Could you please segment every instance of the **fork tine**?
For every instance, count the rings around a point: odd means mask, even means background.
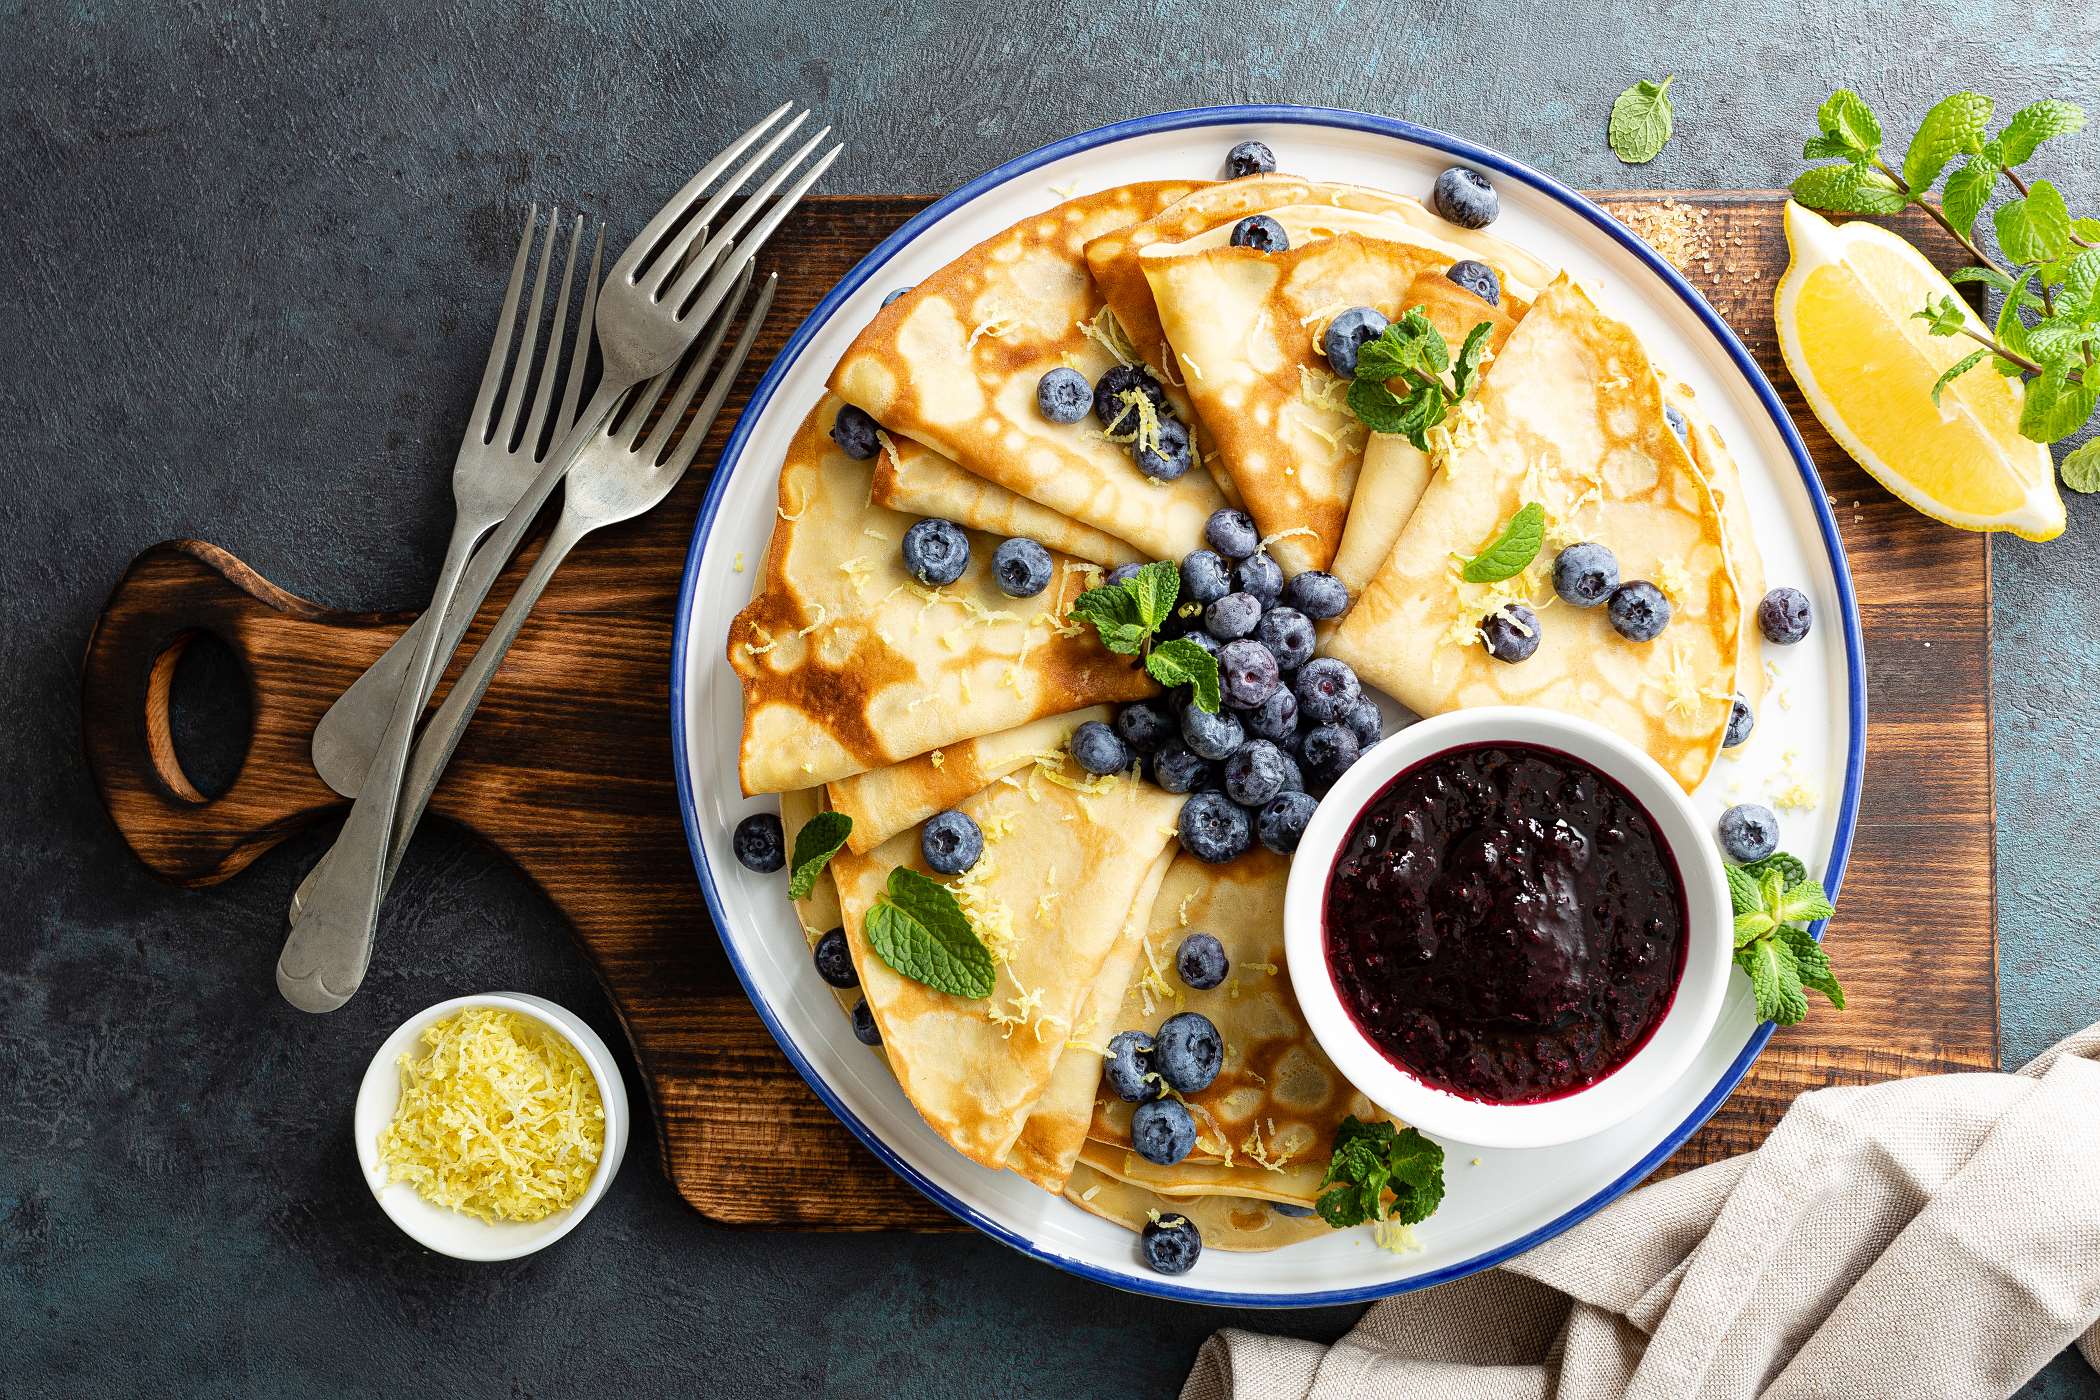
[[[539,457],[543,431],[562,362],[561,354],[571,290],[585,217],[578,213],[563,261],[563,273],[554,303],[554,315],[547,341],[547,353],[540,366],[533,405],[522,442],[527,455],[536,461]],[[589,323],[587,319],[582,324],[587,338]]]
[[[789,100],[747,130],[698,172],[644,227],[614,265],[613,274],[633,280],[633,274],[644,258],[655,251],[664,234],[683,219],[686,213],[723,170],[755,142],[795,104]]]
[[[667,399],[651,433],[641,449],[642,454],[654,464],[661,456],[665,445],[682,424],[684,414],[698,389],[701,380],[711,368],[735,317],[736,308],[748,286],[755,268],[747,261],[722,315],[718,316],[704,344],[688,357],[684,371],[672,395]]]
[[[738,210],[718,232],[717,242],[738,238],[750,221],[766,208],[767,202],[784,181],[821,145],[831,132],[831,127],[827,125],[812,136],[771,174],[743,203]],[[695,262],[703,264],[711,260],[711,249],[703,245]],[[697,280],[688,274],[684,280],[688,287]]]
[[[681,260],[687,251],[705,241],[704,229],[711,224],[727,201],[744,183],[764,166],[786,141],[810,116],[806,109],[774,135],[736,171],[723,182],[720,188],[685,225],[687,232],[679,240],[678,256],[665,256],[652,263],[645,274],[651,296],[660,297],[663,287],[679,274]],[[787,169],[792,169],[807,152],[807,146],[788,163]],[[753,194],[753,200],[762,198],[762,194]]]
[[[565,439],[574,425],[593,340],[596,304],[606,228],[601,220],[598,228],[589,276],[585,284],[577,334],[565,380],[561,406],[549,442],[549,451]]]
[[[681,475],[689,467],[705,441],[729,393],[749,357],[758,334],[772,307],[778,284],[778,273],[770,273],[756,301],[745,314],[744,330],[719,371],[670,459],[662,465]]]
[[[537,346],[537,335],[554,243],[560,223],[558,208],[550,208],[550,218],[541,252],[530,305],[501,420],[493,435],[483,440],[500,443],[509,451],[517,442],[518,416],[532,372]]]
[[[843,145],[835,145],[774,202],[755,228],[744,234],[734,255],[725,250],[710,257],[710,249],[703,247],[693,269],[682,276],[667,299],[672,306],[683,308],[677,316],[682,323],[689,316],[710,317],[719,306],[733,277],[763,246],[778,226],[842,153]],[[693,287],[711,264],[716,270],[706,286],[688,306]],[[739,220],[756,206],[755,199],[739,211]]]
[[[482,430],[485,439],[490,416],[509,356],[509,348],[526,265],[536,226],[537,206],[536,202],[530,205],[518,248],[515,255],[507,289],[473,412],[472,422]]]

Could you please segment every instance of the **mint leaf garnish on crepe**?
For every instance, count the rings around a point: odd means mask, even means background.
[[[1613,102],[1608,127],[1608,140],[1613,151],[1624,164],[1644,164],[1653,160],[1671,137],[1673,129],[1673,109],[1666,92],[1675,79],[1669,74],[1659,83],[1644,78],[1621,93]]]
[[[1478,555],[1467,561],[1461,570],[1460,578],[1469,583],[1501,582],[1522,573],[1536,558],[1543,544],[1544,510],[1538,502],[1524,504],[1512,517],[1497,539]]]
[[[1830,917],[1834,910],[1821,884],[1809,878],[1801,861],[1783,851],[1746,866],[1725,868],[1735,920],[1735,962],[1750,978],[1759,1018],[1791,1026],[1807,1016],[1805,989],[1820,992],[1837,1009],[1844,1010],[1845,998],[1824,949],[1801,924]]]
[[[870,908],[863,925],[869,944],[887,965],[906,978],[953,995],[975,999],[989,996],[997,983],[991,954],[971,927],[954,895],[944,885],[901,865],[891,871],[884,896]]]
[[[1413,1128],[1398,1129],[1390,1122],[1364,1123],[1351,1114],[1337,1129],[1331,1162],[1322,1182],[1316,1210],[1329,1225],[1340,1230],[1368,1222],[1396,1221],[1403,1226],[1421,1222],[1435,1211],[1444,1194],[1443,1149]]]
[[[1362,345],[1347,400],[1351,412],[1374,431],[1406,437],[1418,450],[1428,452],[1427,432],[1445,420],[1448,410],[1474,389],[1493,329],[1491,323],[1479,323],[1468,333],[1455,364],[1446,341],[1419,305],[1388,325],[1381,336]],[[1390,387],[1396,379],[1406,386],[1404,394]]]
[[[1215,714],[1221,705],[1221,684],[1216,658],[1196,644],[1179,638],[1154,644],[1158,629],[1173,616],[1180,589],[1179,569],[1172,561],[1154,561],[1119,583],[1101,585],[1083,592],[1075,601],[1068,617],[1075,622],[1092,622],[1107,649],[1122,655],[1143,655],[1145,671],[1165,687],[1189,685],[1197,708]]]
[[[830,860],[845,843],[852,830],[852,818],[840,812],[826,811],[815,815],[797,832],[791,866],[789,898],[799,901],[809,897],[819,876]]]

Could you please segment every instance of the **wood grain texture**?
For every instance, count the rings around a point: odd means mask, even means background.
[[[667,1172],[694,1207],[723,1222],[824,1229],[937,1228],[953,1222],[866,1154],[798,1079],[746,1002],[707,920],[687,851],[669,771],[668,671],[675,597],[703,483],[696,474],[650,517],[596,535],[560,573],[518,639],[432,804],[510,858],[569,918],[618,1009],[648,1083]],[[1840,911],[1829,935],[1853,1004],[1779,1033],[1741,1088],[1665,1170],[1678,1170],[1752,1147],[1803,1089],[1997,1063],[1989,711],[1989,541],[1936,526],[1888,497],[1843,456],[1806,412],[1778,360],[1769,315],[1771,288],[1786,259],[1776,194],[1614,194],[1602,202],[1681,266],[1744,338],[1795,414],[1834,500],[1859,592],[1869,660],[1870,718],[1866,797]],[[193,887],[227,879],[285,836],[341,808],[310,768],[307,739],[324,708],[398,633],[408,616],[330,612],[281,591],[214,546],[184,540],[150,548],[132,562],[90,639],[83,669],[83,740],[95,781],[124,840],[156,874]],[[217,635],[242,659],[254,693],[254,734],[241,772],[224,795],[200,801],[170,748],[165,714],[170,652],[199,631]],[[747,374],[746,389],[798,320],[858,257],[927,201],[874,195],[812,199],[779,234],[780,303]],[[530,549],[507,573],[475,626],[483,632],[530,559]],[[1939,257],[1948,251],[1919,220],[1902,228]]]

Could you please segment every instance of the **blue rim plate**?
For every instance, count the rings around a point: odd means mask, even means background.
[[[1484,147],[1397,119],[1337,109],[1285,106],[1214,106],[1128,120],[1054,142],[989,171],[921,212],[876,247],[812,311],[765,374],[729,438],[702,504],[680,589],[670,678],[674,768],[681,813],[704,897],[730,961],[763,1022],[813,1091],[874,1154],[943,1208],[1013,1248],[1085,1278],[1157,1297],[1244,1307],[1298,1307],[1358,1303],[1462,1277],[1502,1262],[1562,1232],[1624,1194],[1683,1144],[1731,1093],[1771,1036],[1771,1025],[1756,1025],[1739,978],[1711,1049],[1662,1110],[1603,1136],[1641,1134],[1637,1143],[1615,1142],[1614,1170],[1554,1206],[1547,1218],[1496,1232],[1493,1204],[1463,1257],[1410,1271],[1407,1257],[1380,1256],[1392,1274],[1331,1288],[1297,1270],[1288,1286],[1252,1287],[1263,1266],[1232,1261],[1208,1284],[1212,1255],[1178,1280],[1147,1273],[1131,1248],[1129,1264],[1072,1242],[1098,1221],[1037,1191],[1031,1208],[1001,1206],[989,1171],[983,1191],[935,1180],[929,1161],[881,1133],[846,1101],[863,1068],[843,1059],[821,1073],[812,1055],[848,1032],[821,986],[810,1004],[828,1012],[820,1023],[765,991],[729,912],[747,898],[787,907],[781,890],[723,860],[731,818],[704,814],[696,772],[696,722],[731,722],[695,702],[715,682],[696,666],[726,671],[719,627],[697,637],[700,610],[739,607],[750,586],[741,551],[731,566],[708,573],[709,549],[733,483],[772,479],[778,457],[750,449],[778,399],[790,428],[815,400],[832,360],[804,361],[813,343],[842,334],[833,318],[860,294],[872,310],[876,276],[926,243],[964,238],[938,261],[1065,195],[1053,186],[1019,183],[1024,176],[1060,174],[1087,191],[1129,178],[1212,176],[1230,145],[1253,136],[1279,146],[1282,168],[1318,177],[1427,190],[1424,162],[1469,164],[1496,175],[1505,195],[1505,225],[1533,220],[1541,237],[1510,236],[1602,288],[1607,307],[1650,334],[1677,337],[1709,371],[1699,399],[1739,451],[1771,581],[1806,584],[1824,619],[1818,656],[1800,658],[1807,698],[1776,740],[1753,735],[1770,783],[1843,768],[1837,801],[1787,821],[1814,826],[1814,839],[1789,845],[1824,852],[1824,884],[1835,900],[1849,853],[1862,781],[1866,713],[1863,653],[1854,592],[1834,517],[1804,445],[1761,370],[1725,322],[1669,263],[1591,201],[1542,173]],[[1444,1219],[1464,1191],[1493,1193],[1499,1160],[1474,1179],[1454,1153],[1452,1197],[1425,1233]],[[1291,136],[1340,148],[1347,173],[1293,162]],[[1710,778],[1699,795],[1716,812],[1758,775],[1747,759],[1737,779]],[[1807,757],[1772,750],[1820,716],[1825,749]],[[1270,1255],[1223,1256],[1228,1261],[1277,1260],[1340,1243],[1321,1240]],[[1513,1181],[1548,1171],[1535,1159],[1506,1166]],[[1364,1274],[1357,1256],[1337,1256],[1336,1274]],[[1621,282],[1644,281],[1628,301]],[[1797,476],[1784,475],[1779,457],[1790,458]],[[1124,156],[1143,165],[1115,170]]]

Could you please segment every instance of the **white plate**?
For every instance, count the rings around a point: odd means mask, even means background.
[[[1842,874],[1859,793],[1865,725],[1865,681],[1856,609],[1835,523],[1802,443],[1748,352],[1676,270],[1591,203],[1545,176],[1473,144],[1386,117],[1299,107],[1217,107],[1137,119],[1056,142],[981,177],[920,214],[866,257],[801,325],[760,384],[726,448],[700,513],[679,603],[671,683],[676,778],[696,870],[723,943],[761,1017],[819,1096],[881,1159],[944,1207],[1016,1248],[1080,1275],[1158,1296],[1243,1306],[1304,1306],[1356,1302],[1456,1278],[1497,1263],[1565,1229],[1630,1188],[1687,1139],[1733,1089],[1771,1032],[1755,1021],[1747,983],[1734,977],[1716,1030],[1687,1073],[1653,1108],[1586,1142],[1538,1151],[1449,1149],[1445,1203],[1418,1231],[1423,1248],[1402,1256],[1377,1249],[1360,1230],[1259,1255],[1208,1251],[1190,1273],[1169,1279],[1142,1265],[1134,1236],[1006,1173],[984,1170],[952,1151],[924,1125],[880,1060],[858,1044],[812,965],[779,875],[753,875],[734,861],[729,840],[739,818],[776,802],[741,798],[735,769],[742,712],[739,686],[723,655],[730,621],[746,602],[773,526],[778,463],[838,359],[890,289],[918,282],[982,239],[1073,194],[1144,179],[1217,176],[1227,149],[1245,138],[1267,141],[1285,172],[1426,195],[1439,170],[1461,161],[1492,174],[1502,197],[1496,232],[1577,275],[1610,313],[1634,326],[1658,362],[1686,383],[1739,458],[1769,584],[1801,587],[1819,619],[1806,643],[1766,651],[1781,667],[1750,742],[1722,760],[1694,799],[1709,821],[1735,800],[1768,800],[1795,781],[1816,791],[1814,808],[1783,812],[1784,846],[1821,871],[1833,897]]]

